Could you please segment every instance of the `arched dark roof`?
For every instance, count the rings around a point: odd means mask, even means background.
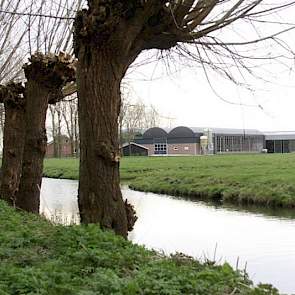
[[[167,132],[161,128],[157,127],[154,127],[149,129],[144,132],[143,137],[144,139],[153,138],[163,138],[167,137]]]
[[[195,133],[189,128],[184,126],[180,126],[171,130],[168,135],[168,138],[182,138],[191,137],[189,138],[195,137]]]

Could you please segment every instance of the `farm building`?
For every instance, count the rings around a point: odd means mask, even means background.
[[[48,142],[46,150],[46,157],[71,157],[77,154],[76,153],[75,143],[71,143],[71,142],[70,138],[64,135],[61,135],[59,140],[57,136],[55,141],[53,140],[49,142]]]
[[[121,148],[121,152],[123,156],[148,156],[148,148],[133,142],[132,142],[124,144]]]
[[[263,133],[257,130],[253,129],[233,129],[217,128],[213,128],[212,131],[213,135],[214,153],[237,152],[251,153],[252,152],[260,152],[263,150],[265,137]]]
[[[287,132],[266,132],[265,135],[265,142],[266,142],[265,146],[269,153],[286,153],[295,152],[295,132],[291,132],[289,131]]]
[[[194,127],[192,128],[181,126],[171,129],[165,129],[157,127],[151,128],[145,131],[141,137],[135,139],[135,143],[139,144],[148,149],[148,155],[193,155],[234,152],[241,152],[254,153],[260,152],[263,150],[265,143],[265,137],[263,133],[257,130],[230,129],[218,128],[206,128]]]
[[[177,127],[171,130],[164,129],[156,127],[148,129],[143,133],[142,138],[136,138],[135,142],[147,148],[148,148],[148,155],[168,155],[172,154],[175,155],[184,154],[191,155],[200,154],[200,138],[203,133],[195,132],[190,128],[181,126],[182,127]]]

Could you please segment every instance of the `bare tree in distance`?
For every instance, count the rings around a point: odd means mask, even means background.
[[[65,124],[66,133],[69,140],[70,145],[71,149],[71,156],[74,157],[78,157],[79,155],[79,142],[78,109],[78,104],[76,95],[74,94],[71,99],[66,100],[61,103],[63,120]]]
[[[78,13],[75,23],[74,41],[75,51],[78,60],[77,83],[78,89],[81,147],[79,194],[79,206],[82,223],[88,223],[99,222],[102,227],[111,228],[118,234],[127,237],[128,223],[119,186],[118,118],[120,112],[120,87],[122,79],[131,65],[143,51],[154,49],[178,53],[182,57],[199,62],[203,67],[208,66],[225,75],[230,79],[235,81],[228,65],[224,64],[224,58],[230,57],[236,67],[251,71],[247,64],[251,57],[245,52],[245,46],[270,41],[276,42],[278,35],[294,28],[294,25],[278,25],[274,31],[261,36],[258,32],[256,37],[251,39],[247,35],[243,41],[235,38],[222,39],[222,32],[229,27],[238,29],[242,22],[251,27],[255,25],[255,21],[269,21],[268,15],[282,9],[286,9],[294,5],[293,0],[275,5],[264,4],[263,0],[238,0],[234,1],[222,0],[203,0],[163,1],[155,0],[111,1],[88,0],[88,8]],[[218,61],[213,63],[212,56]]]
[[[124,123],[128,108],[128,102],[130,95],[130,89],[128,83],[121,83],[121,93],[122,93],[121,97],[120,108],[120,112],[118,118],[119,140],[121,146],[124,142],[123,133]]]
[[[53,156],[56,158],[60,158],[62,155],[62,138],[63,116],[62,101],[61,101],[54,104],[50,104],[49,107],[49,112],[51,116],[51,134],[53,145]],[[46,126],[47,131],[48,131],[48,127]]]
[[[70,152],[67,156],[75,157],[79,157],[79,141],[78,118],[78,104],[76,94],[73,94],[68,98],[60,102],[55,105],[50,105],[49,107],[51,119],[48,125],[49,126],[48,130],[51,129],[51,135],[53,142],[54,149],[53,157],[61,157],[63,156],[61,144],[65,144],[64,140],[68,141],[68,144],[70,148]]]
[[[61,158],[62,149],[61,144],[62,126],[62,110],[60,102],[55,105],[55,109],[57,116],[57,126],[56,138],[54,140],[56,141],[57,153],[57,157]]]
[[[56,105],[49,105],[49,107],[47,117],[50,116],[50,124],[47,124],[46,126],[47,134],[50,130],[51,131],[50,134],[52,139],[53,147],[53,157],[57,158],[58,156],[58,150],[56,138],[57,137],[57,133],[56,114]]]
[[[138,99],[135,101],[130,101],[123,99],[121,105],[121,109],[119,117],[120,121],[119,126],[122,133],[121,136],[121,140],[129,143],[134,140],[136,134],[142,133],[146,129],[153,127],[159,126],[160,119],[160,115],[155,106],[152,105],[148,106],[144,104],[142,100]]]
[[[53,156],[57,158],[62,156],[60,152],[61,150],[60,143],[58,137],[65,136],[68,138],[71,149],[71,156],[79,157],[79,141],[78,118],[78,103],[76,94],[73,95],[61,101],[54,105],[49,105],[48,116],[50,119],[47,125],[47,129],[53,142]],[[119,136],[121,145],[126,142],[132,141],[137,133],[139,133],[148,128],[158,126],[160,121],[164,117],[159,114],[154,105],[145,105],[142,100],[138,99],[135,101],[130,98],[131,95],[130,88],[125,85],[122,89],[122,98],[119,119]]]

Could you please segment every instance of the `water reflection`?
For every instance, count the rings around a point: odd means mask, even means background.
[[[223,205],[223,207],[232,210],[249,212],[250,213],[260,214],[266,216],[274,217],[282,219],[295,219],[295,209],[281,208],[266,207],[262,206],[248,205],[242,205],[238,206],[229,204]]]
[[[135,207],[139,218],[133,231],[129,235],[129,239],[136,243],[168,253],[182,252],[197,258],[207,258],[222,261],[226,260],[235,266],[239,256],[239,267],[243,268],[247,261],[247,271],[255,282],[270,282],[279,288],[282,293],[295,293],[295,283],[294,279],[295,267],[295,220],[291,218],[294,214],[284,212],[284,216],[275,217],[278,212],[261,210],[257,213],[250,207],[239,211],[236,209],[213,206],[199,202],[192,202],[154,194],[136,192],[123,187],[123,194]],[[66,220],[72,216],[77,216],[78,211],[77,204],[77,182],[66,180],[58,180],[44,179],[42,190],[42,207],[41,212],[53,212],[57,209]],[[218,249],[215,255],[216,244]]]
[[[193,198],[187,197],[181,198],[183,197],[172,197],[175,199],[191,201],[191,202],[204,204],[205,205],[209,205],[217,209],[227,209],[231,211],[235,211],[242,212],[258,214],[265,216],[273,217],[281,219],[295,219],[295,209],[293,208],[287,208],[275,207],[277,208],[266,206],[259,206],[251,204],[236,204],[224,203],[221,201],[212,201],[206,202]]]
[[[78,210],[77,197],[77,181],[69,180],[61,180],[55,179],[43,178],[42,183],[41,195],[40,202],[40,213],[53,222],[63,224],[65,225],[78,224],[80,223],[80,219]]]

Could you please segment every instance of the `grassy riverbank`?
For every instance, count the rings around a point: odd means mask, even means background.
[[[64,227],[60,225],[53,225],[44,219],[34,215],[17,212],[0,200],[0,295],[32,294],[49,295],[124,294],[128,295],[137,294],[238,294],[278,294],[275,290],[271,291],[269,286],[254,287],[244,274],[235,271],[227,264],[220,266],[215,266],[210,263],[201,263],[179,255],[169,258],[135,245],[109,232],[102,232],[97,225]]]
[[[262,155],[255,154],[251,155],[233,155],[217,156],[195,157],[139,157],[123,158],[121,165],[121,178],[123,182],[127,182],[131,187],[138,190],[175,195],[187,196],[200,199],[215,199],[222,200],[226,202],[256,204],[291,208],[295,207],[295,154],[284,154]],[[45,161],[45,175],[49,177],[78,179],[78,160],[72,159],[49,159]]]

